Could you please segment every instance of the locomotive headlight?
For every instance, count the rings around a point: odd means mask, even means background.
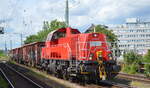
[[[90,54],[89,60],[92,60],[93,56],[93,54]]]
[[[109,59],[112,60],[113,58],[112,59],[112,54],[108,54]]]
[[[95,37],[99,36],[97,34],[93,34],[94,38]]]

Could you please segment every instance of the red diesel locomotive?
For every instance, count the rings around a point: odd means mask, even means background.
[[[73,29],[69,27],[67,28],[61,28],[52,32],[48,34],[47,40],[45,42],[45,46],[43,42],[40,42],[29,44],[19,48],[11,50],[11,54],[12,58],[21,63],[22,63],[34,66],[39,67],[46,70],[50,73],[54,74],[58,77],[60,77],[66,79],[73,79],[71,78],[86,80],[94,80],[96,81],[108,79],[114,77],[114,73],[115,74],[120,71],[119,70],[115,60],[112,57],[112,53],[109,48],[107,42],[106,37],[104,34],[100,33],[80,33],[77,29]],[[20,52],[17,50],[20,49]]]

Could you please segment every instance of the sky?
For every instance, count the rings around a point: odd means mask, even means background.
[[[12,41],[12,47],[14,48],[20,46],[20,40],[21,42],[20,35],[22,32],[23,36],[23,40],[25,40],[25,37],[31,35],[31,34],[35,34],[39,31],[42,30],[43,21],[51,21],[55,19],[59,20],[60,21],[65,21],[64,17],[65,11],[65,0],[0,0],[0,25],[5,27],[5,33],[4,35],[0,35],[0,49],[4,49],[5,47],[5,42],[6,40],[7,47],[10,48],[11,44],[10,42]],[[69,0],[69,7],[70,15],[69,13],[70,19],[70,26],[74,28],[78,28],[80,31],[84,31],[86,29],[92,24],[101,24],[105,25],[112,24],[121,24],[125,23],[125,19],[128,18],[136,17],[143,18],[150,18],[150,9],[149,11],[150,5],[150,0]],[[1,22],[5,19],[5,23]]]

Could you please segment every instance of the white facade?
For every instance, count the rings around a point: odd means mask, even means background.
[[[139,53],[140,54],[144,54],[146,53],[149,48],[150,50],[150,21],[144,20],[146,21],[136,18],[129,18],[126,20],[126,24],[120,25],[118,25],[114,27],[110,27],[117,36],[119,41],[118,42],[119,48],[122,52],[123,51],[133,50]]]

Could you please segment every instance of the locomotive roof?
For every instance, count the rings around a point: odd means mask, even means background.
[[[53,34],[56,32],[62,32],[66,30],[66,28],[59,28],[61,29],[54,30],[48,34],[46,41],[47,39],[47,41],[52,39]],[[70,28],[71,30],[75,30],[80,33],[77,29],[74,29]]]

